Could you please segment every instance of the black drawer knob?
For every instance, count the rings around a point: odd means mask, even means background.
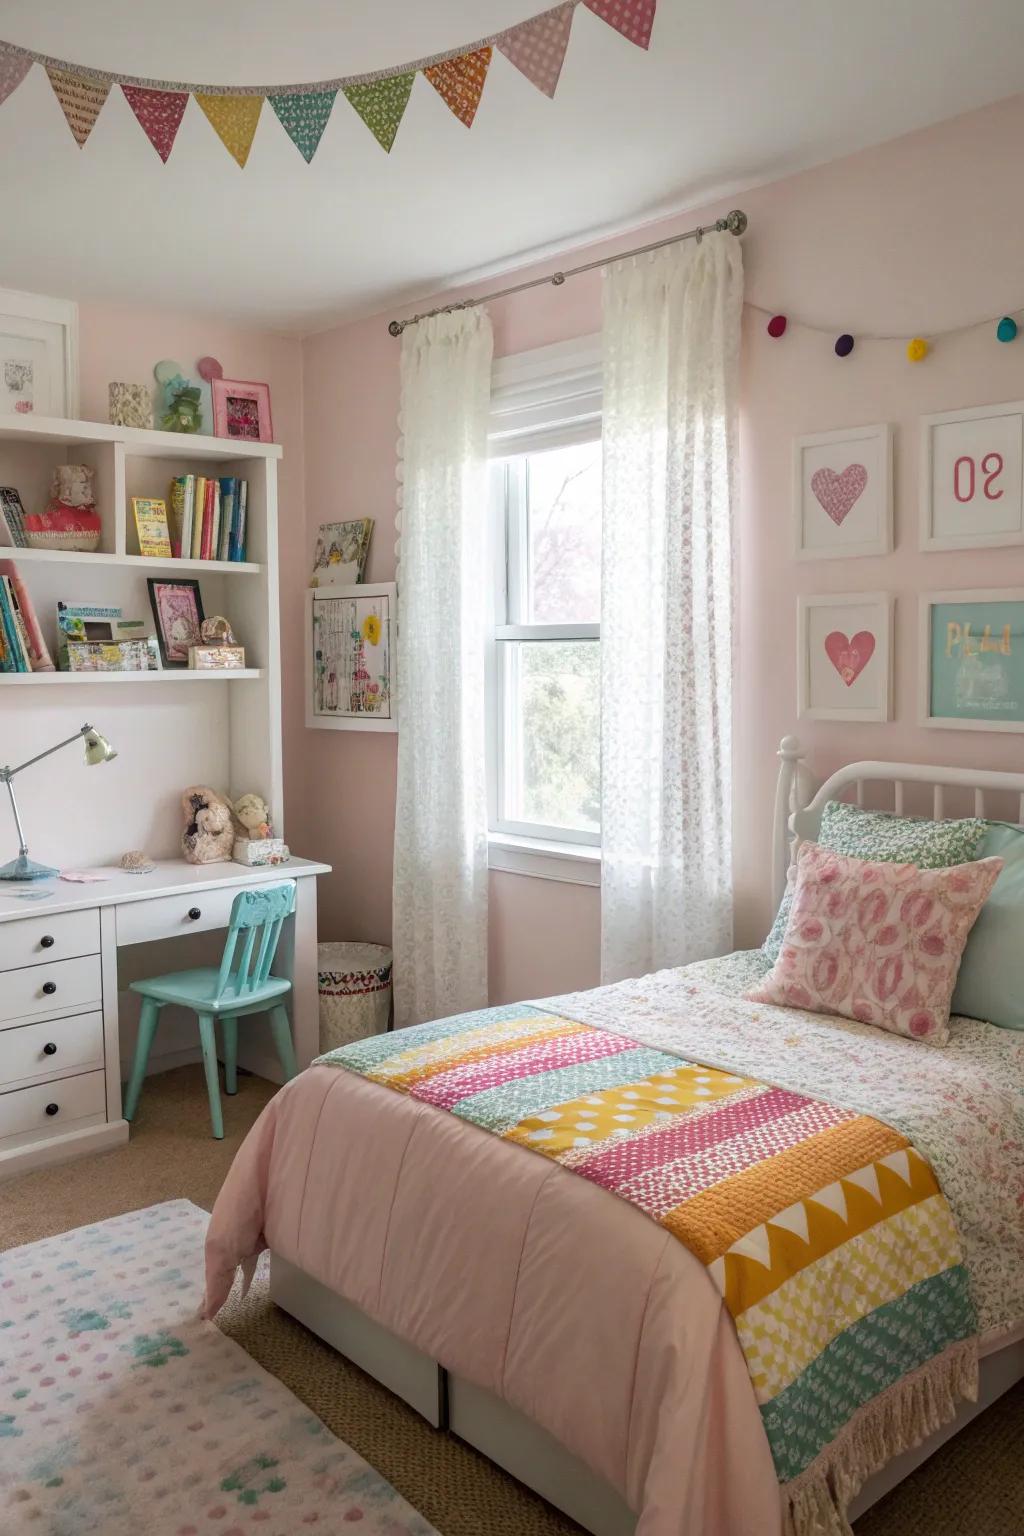
[[[45,949],[47,949],[53,946],[55,941],[53,936],[49,934],[44,934],[40,939],[40,946]]]
[[[201,909],[197,907],[191,907],[188,911],[188,918],[193,921],[199,920],[201,916]]]
[[[50,1103],[45,1108],[46,1115],[51,1117],[57,1115],[59,1111],[59,1106],[55,1103]]]
[[[57,989],[56,983],[52,981],[48,981],[43,984],[42,990],[44,994],[51,995],[55,993]]]
[[[47,1042],[43,1048],[43,1055],[51,1056],[57,1053],[57,1045],[53,1042]]]

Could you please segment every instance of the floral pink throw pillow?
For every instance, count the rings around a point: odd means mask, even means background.
[[[808,842],[799,851],[794,901],[778,960],[760,984],[745,995],[752,1001],[790,1006],[852,1019],[939,1046],[947,1042],[951,999],[967,937],[1002,867],[1003,860],[994,857],[939,869],[921,869],[914,865],[867,861],[838,854]]]

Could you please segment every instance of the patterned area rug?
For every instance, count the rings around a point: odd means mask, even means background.
[[[198,1319],[206,1213],[182,1199],[135,1211],[0,1255],[0,1529],[8,1536],[200,1536],[282,1536],[353,1529],[363,1536],[436,1536],[436,1532],[361,1458],[216,1326]]]

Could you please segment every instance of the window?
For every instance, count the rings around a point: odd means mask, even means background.
[[[569,431],[530,432],[528,443],[495,459],[492,465],[492,525],[495,583],[493,640],[489,662],[491,831],[557,843],[596,846],[600,840],[600,677],[601,463],[600,421],[592,420]]]

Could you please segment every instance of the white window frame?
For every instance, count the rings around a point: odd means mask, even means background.
[[[515,730],[504,685],[505,661],[500,648],[512,640],[600,639],[600,624],[530,625],[507,623],[508,612],[521,612],[516,589],[524,574],[524,556],[516,541],[523,527],[523,518],[507,515],[520,504],[525,488],[525,464],[520,472],[514,466],[515,456],[570,444],[597,441],[601,435],[601,338],[589,337],[498,360],[493,369],[489,447],[493,462],[489,517],[493,557],[493,615],[487,649],[487,737],[490,868],[590,885],[600,882],[600,838],[598,833],[509,820],[498,815]]]

